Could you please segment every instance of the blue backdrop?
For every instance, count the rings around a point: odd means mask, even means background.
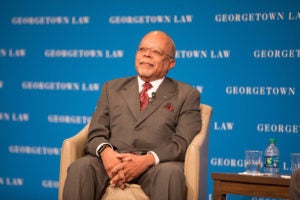
[[[209,175],[213,172],[244,172],[243,158],[245,149],[264,150],[268,144],[268,137],[275,137],[280,151],[281,173],[290,174],[290,152],[300,152],[299,138],[300,126],[300,80],[300,5],[299,1],[282,0],[276,1],[260,1],[256,0],[234,1],[230,0],[222,1],[197,0],[174,1],[169,0],[161,1],[118,0],[104,1],[11,1],[1,1],[0,12],[0,132],[1,136],[0,155],[0,199],[57,199],[60,153],[62,141],[78,132],[88,121],[96,105],[102,83],[115,78],[135,75],[134,62],[136,47],[144,34],[155,29],[166,31],[174,40],[177,47],[176,57],[177,65],[169,74],[170,77],[189,83],[200,91],[202,96],[201,101],[212,106],[214,110],[210,128],[208,188],[207,199],[212,199],[212,181]],[[231,195],[229,199],[252,200],[265,198],[235,196]]]

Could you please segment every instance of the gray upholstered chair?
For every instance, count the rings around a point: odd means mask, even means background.
[[[202,129],[194,138],[187,150],[185,159],[184,172],[186,177],[187,195],[187,200],[191,200],[206,199],[207,182],[208,160],[208,153],[209,131],[210,121],[212,112],[212,108],[210,106],[203,104],[200,105],[202,124]],[[59,192],[58,194],[59,200],[62,200],[62,195],[68,167],[72,162],[84,155],[84,146],[87,139],[89,124],[87,124],[83,129],[74,136],[63,141],[60,164],[59,185]]]

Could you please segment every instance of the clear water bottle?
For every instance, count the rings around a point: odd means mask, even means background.
[[[264,172],[269,175],[274,176],[279,176],[280,174],[279,163],[280,165],[279,158],[279,150],[276,146],[276,141],[274,138],[270,138],[269,141],[269,146],[265,149],[264,154]]]

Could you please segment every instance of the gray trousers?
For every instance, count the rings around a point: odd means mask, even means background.
[[[300,200],[300,169],[296,170],[292,173],[290,185],[289,196],[289,200]]]
[[[106,188],[109,184],[109,178],[103,166],[101,159],[88,155],[73,162],[68,169],[68,171],[63,193],[63,200],[100,200],[104,193]],[[184,171],[184,166],[182,162],[164,162],[166,163],[161,163],[150,168],[133,182],[140,185],[144,191],[151,200],[182,200],[186,199],[186,191]]]

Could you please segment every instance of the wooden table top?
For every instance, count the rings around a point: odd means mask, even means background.
[[[286,176],[274,177],[262,174],[256,175],[241,174],[229,173],[212,173],[211,177],[215,180],[229,181],[245,183],[265,184],[272,185],[284,185],[289,186],[290,182],[290,176]]]

